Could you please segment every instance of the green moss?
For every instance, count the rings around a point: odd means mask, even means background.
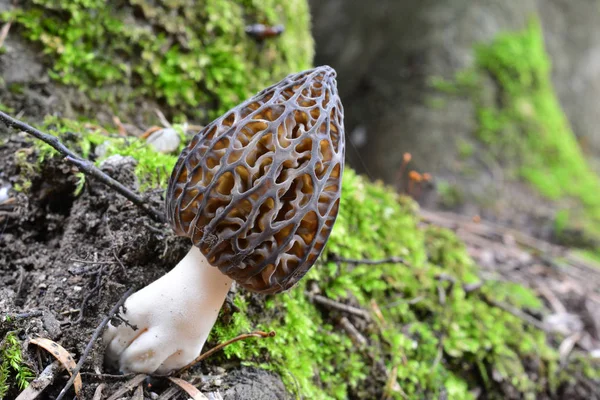
[[[51,77],[65,84],[76,86],[96,100],[113,104],[116,112],[123,112],[116,105],[127,103],[131,104],[140,97],[158,100],[171,114],[203,117],[207,111],[213,116],[225,111],[264,87],[288,74],[309,68],[312,61],[313,42],[310,35],[308,6],[305,0],[280,1],[234,0],[168,0],[157,2],[142,0],[121,0],[107,8],[104,0],[86,0],[63,2],[51,0],[22,1],[19,7],[2,15],[3,20],[13,20],[21,33],[30,40],[40,44],[47,55]],[[286,29],[281,37],[259,45],[244,33],[245,25],[258,22],[268,24],[284,24]]]
[[[553,200],[569,200],[575,203],[569,210],[569,225],[582,225],[588,234],[600,239],[600,179],[589,166],[561,108],[551,82],[549,59],[544,47],[543,36],[539,22],[533,19],[524,31],[499,34],[490,44],[480,44],[475,47],[475,67],[458,73],[454,80],[445,80],[438,77],[431,80],[432,86],[445,93],[466,95],[472,99],[475,106],[478,125],[477,136],[492,154],[507,168],[515,168],[516,175],[526,180],[544,196]],[[496,83],[498,92],[491,105],[484,81],[490,78]]]
[[[9,332],[0,343],[0,399],[4,399],[13,384],[15,389],[22,390],[28,386],[30,381],[35,377],[30,368],[24,363],[21,351],[21,345],[14,332]]]
[[[86,122],[76,121],[49,116],[45,120],[41,129],[60,138],[71,142],[76,151],[85,158],[93,158],[97,166],[109,157],[116,154],[124,156],[130,156],[137,160],[135,172],[140,184],[140,189],[145,190],[151,187],[166,187],[167,181],[177,160],[177,155],[158,153],[142,139],[130,136],[126,137],[121,136],[107,128]],[[31,169],[43,162],[47,158],[57,155],[57,151],[49,145],[37,140],[33,144],[37,149],[37,156],[33,164],[26,162],[18,164],[24,169],[21,175],[31,176]],[[185,129],[183,124],[176,124],[172,127],[178,131],[182,141],[177,153],[181,152],[186,143]],[[85,175],[80,175],[78,190],[80,190],[85,179]],[[96,157],[96,150],[100,147],[102,148],[101,155]]]

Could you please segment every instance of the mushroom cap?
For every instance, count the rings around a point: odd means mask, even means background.
[[[338,96],[334,70],[326,65],[291,75],[229,111],[199,132],[181,154],[170,178],[166,201],[167,217],[177,235],[189,237],[211,264],[249,290],[262,293],[277,293],[288,289],[300,280],[317,260],[332,230],[339,208],[344,157],[343,107]]]

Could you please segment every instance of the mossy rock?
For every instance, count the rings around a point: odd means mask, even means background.
[[[305,0],[280,1],[170,0],[156,2],[141,0],[117,1],[107,7],[105,1],[95,0],[64,2],[43,0],[21,2],[17,7],[1,14],[1,21],[13,21],[12,31],[34,43],[44,54],[49,76],[55,81],[74,88],[91,99],[94,104],[109,105],[112,112],[122,117],[135,114],[142,100],[154,102],[169,116],[184,119],[204,120],[230,108],[269,84],[291,73],[307,69],[312,65],[313,44],[310,32],[308,7]],[[270,25],[282,24],[285,28],[282,36],[259,43],[245,33],[245,26],[255,23]],[[85,105],[87,114],[96,119],[93,105]]]

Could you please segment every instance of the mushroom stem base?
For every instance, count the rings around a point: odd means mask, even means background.
[[[231,279],[209,264],[197,247],[192,246],[191,250],[169,273],[132,295],[125,304],[126,314],[120,315],[130,323],[116,326],[110,326],[103,338],[107,344],[106,358],[109,363],[114,364],[123,372],[153,373],[166,373],[185,366],[199,355],[214,324],[232,283]],[[138,329],[134,330],[128,325],[135,325]]]

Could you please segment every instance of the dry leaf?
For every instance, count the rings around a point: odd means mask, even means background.
[[[201,393],[198,389],[188,382],[184,380],[179,378],[169,377],[169,380],[177,385],[183,390],[194,400],[209,400],[205,395]]]
[[[54,357],[59,361],[68,372],[71,375],[76,366],[76,364],[73,358],[70,353],[57,343],[51,340],[44,338],[33,338],[30,342],[48,351]],[[82,382],[80,374],[78,373],[73,383],[75,392],[78,398],[79,394],[82,388]]]

